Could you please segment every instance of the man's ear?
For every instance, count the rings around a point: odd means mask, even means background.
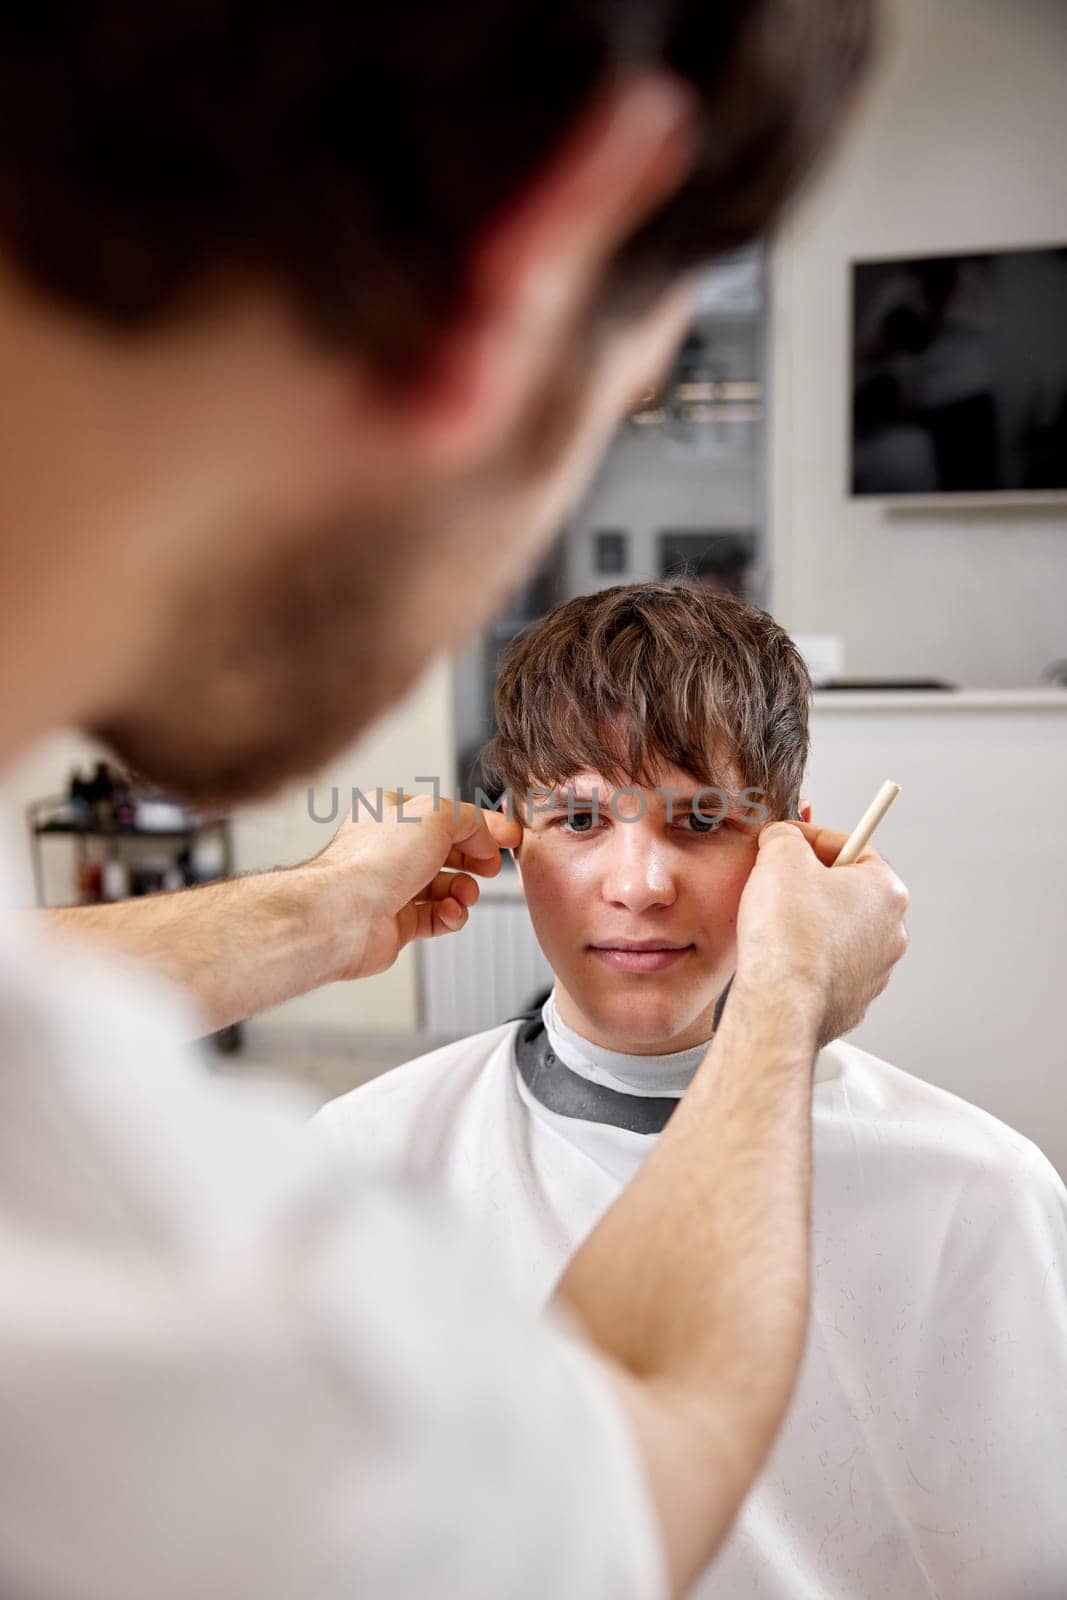
[[[692,162],[695,140],[695,98],[682,82],[666,74],[649,72],[613,86],[591,103],[537,175],[475,245],[471,259],[467,300],[400,401],[404,431],[422,459],[440,466],[460,467],[487,453],[504,437],[552,366],[563,359],[595,296],[596,288],[618,247],[677,190]]]
[[[810,823],[812,819],[812,806],[810,801],[802,797],[799,799],[798,810],[800,819],[806,823]]]

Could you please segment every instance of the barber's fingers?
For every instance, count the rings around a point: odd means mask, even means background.
[[[481,891],[475,879],[465,873],[442,871],[414,897],[415,904],[429,901],[440,902],[450,897],[459,904],[468,908],[476,902]]]
[[[760,853],[778,850],[797,852],[793,858],[800,864],[808,859],[797,848],[795,834],[802,833],[818,860],[831,867],[848,836],[837,831],[795,821],[768,824],[761,832],[759,839]],[[910,896],[906,886],[885,858],[868,844],[852,865],[865,869],[864,879],[870,891],[882,896],[886,909],[894,914],[898,921],[898,947],[892,961],[897,962],[907,950],[908,940],[902,920],[910,905]]]
[[[521,842],[522,827],[518,820],[488,808],[478,807],[468,802],[459,802],[447,796],[420,794],[403,798],[403,814],[404,822],[415,824],[432,820],[437,830],[436,836],[447,849],[441,864],[452,869],[476,872],[483,876],[496,876],[502,868],[502,848],[517,848]],[[399,805],[399,793],[386,790],[385,797],[393,807]]]
[[[465,925],[470,907],[476,903],[480,893],[479,886],[473,878],[465,874],[442,871],[412,901],[415,914],[414,938],[430,938],[445,933],[458,931]]]
[[[500,812],[466,803],[457,806],[451,801],[443,801],[449,819],[454,841],[444,864],[454,869],[476,872],[484,876],[495,876],[501,868],[501,849],[519,847],[523,830],[517,819],[509,818]]]
[[[791,834],[798,833],[805,839],[820,862],[826,866],[832,866],[849,836],[845,832],[792,819],[785,819],[767,824],[759,833],[758,843],[761,850],[777,840],[784,839],[788,848]],[[857,858],[857,863],[877,859],[877,852],[868,844]]]
[[[464,803],[457,806],[448,801],[454,842],[451,854],[458,853],[464,864],[475,870],[481,870],[477,864],[486,859],[494,861],[498,869],[500,861],[500,848],[516,848],[521,841],[522,829],[517,819],[508,817],[501,812]]]

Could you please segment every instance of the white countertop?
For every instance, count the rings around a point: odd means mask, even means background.
[[[966,711],[1017,712],[1046,712],[1067,714],[1067,688],[1047,688],[908,691],[816,690],[813,697],[813,712],[817,715],[863,711],[880,712],[904,711],[937,713]]]

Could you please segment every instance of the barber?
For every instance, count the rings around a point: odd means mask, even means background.
[[[0,682],[0,761],[59,725],[93,730],[126,761],[194,798],[245,799],[324,761],[500,603],[580,489],[618,418],[668,363],[692,311],[691,268],[765,227],[835,126],[865,51],[869,11],[855,0],[754,0],[718,6],[503,6],[487,27],[483,8],[303,6],[299,16],[235,5],[59,7],[44,0],[9,28],[0,60]],[[0,1582],[4,1594],[118,1600],[188,1596],[635,1597],[681,1592],[719,1543],[774,1438],[798,1367],[807,1312],[810,1078],[818,1046],[857,1022],[903,952],[904,888],[873,851],[847,870],[827,870],[840,836],[769,825],[740,907],[736,981],[707,1058],[655,1153],[570,1264],[549,1319],[516,1310],[461,1227],[432,1203],[351,1172],[300,1173],[301,1115],[290,1104],[203,1075],[184,1037],[329,979],[383,970],[410,938],[456,925],[514,837],[498,818],[445,805],[414,827],[355,822],[314,863],[111,913],[92,939],[40,937],[10,910],[0,914]],[[149,957],[135,968],[113,958],[115,944]]]

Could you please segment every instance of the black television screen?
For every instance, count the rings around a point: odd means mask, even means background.
[[[858,263],[853,265],[853,406],[851,476],[853,494],[883,497],[964,493],[1067,491],[1067,251],[1067,247]]]

